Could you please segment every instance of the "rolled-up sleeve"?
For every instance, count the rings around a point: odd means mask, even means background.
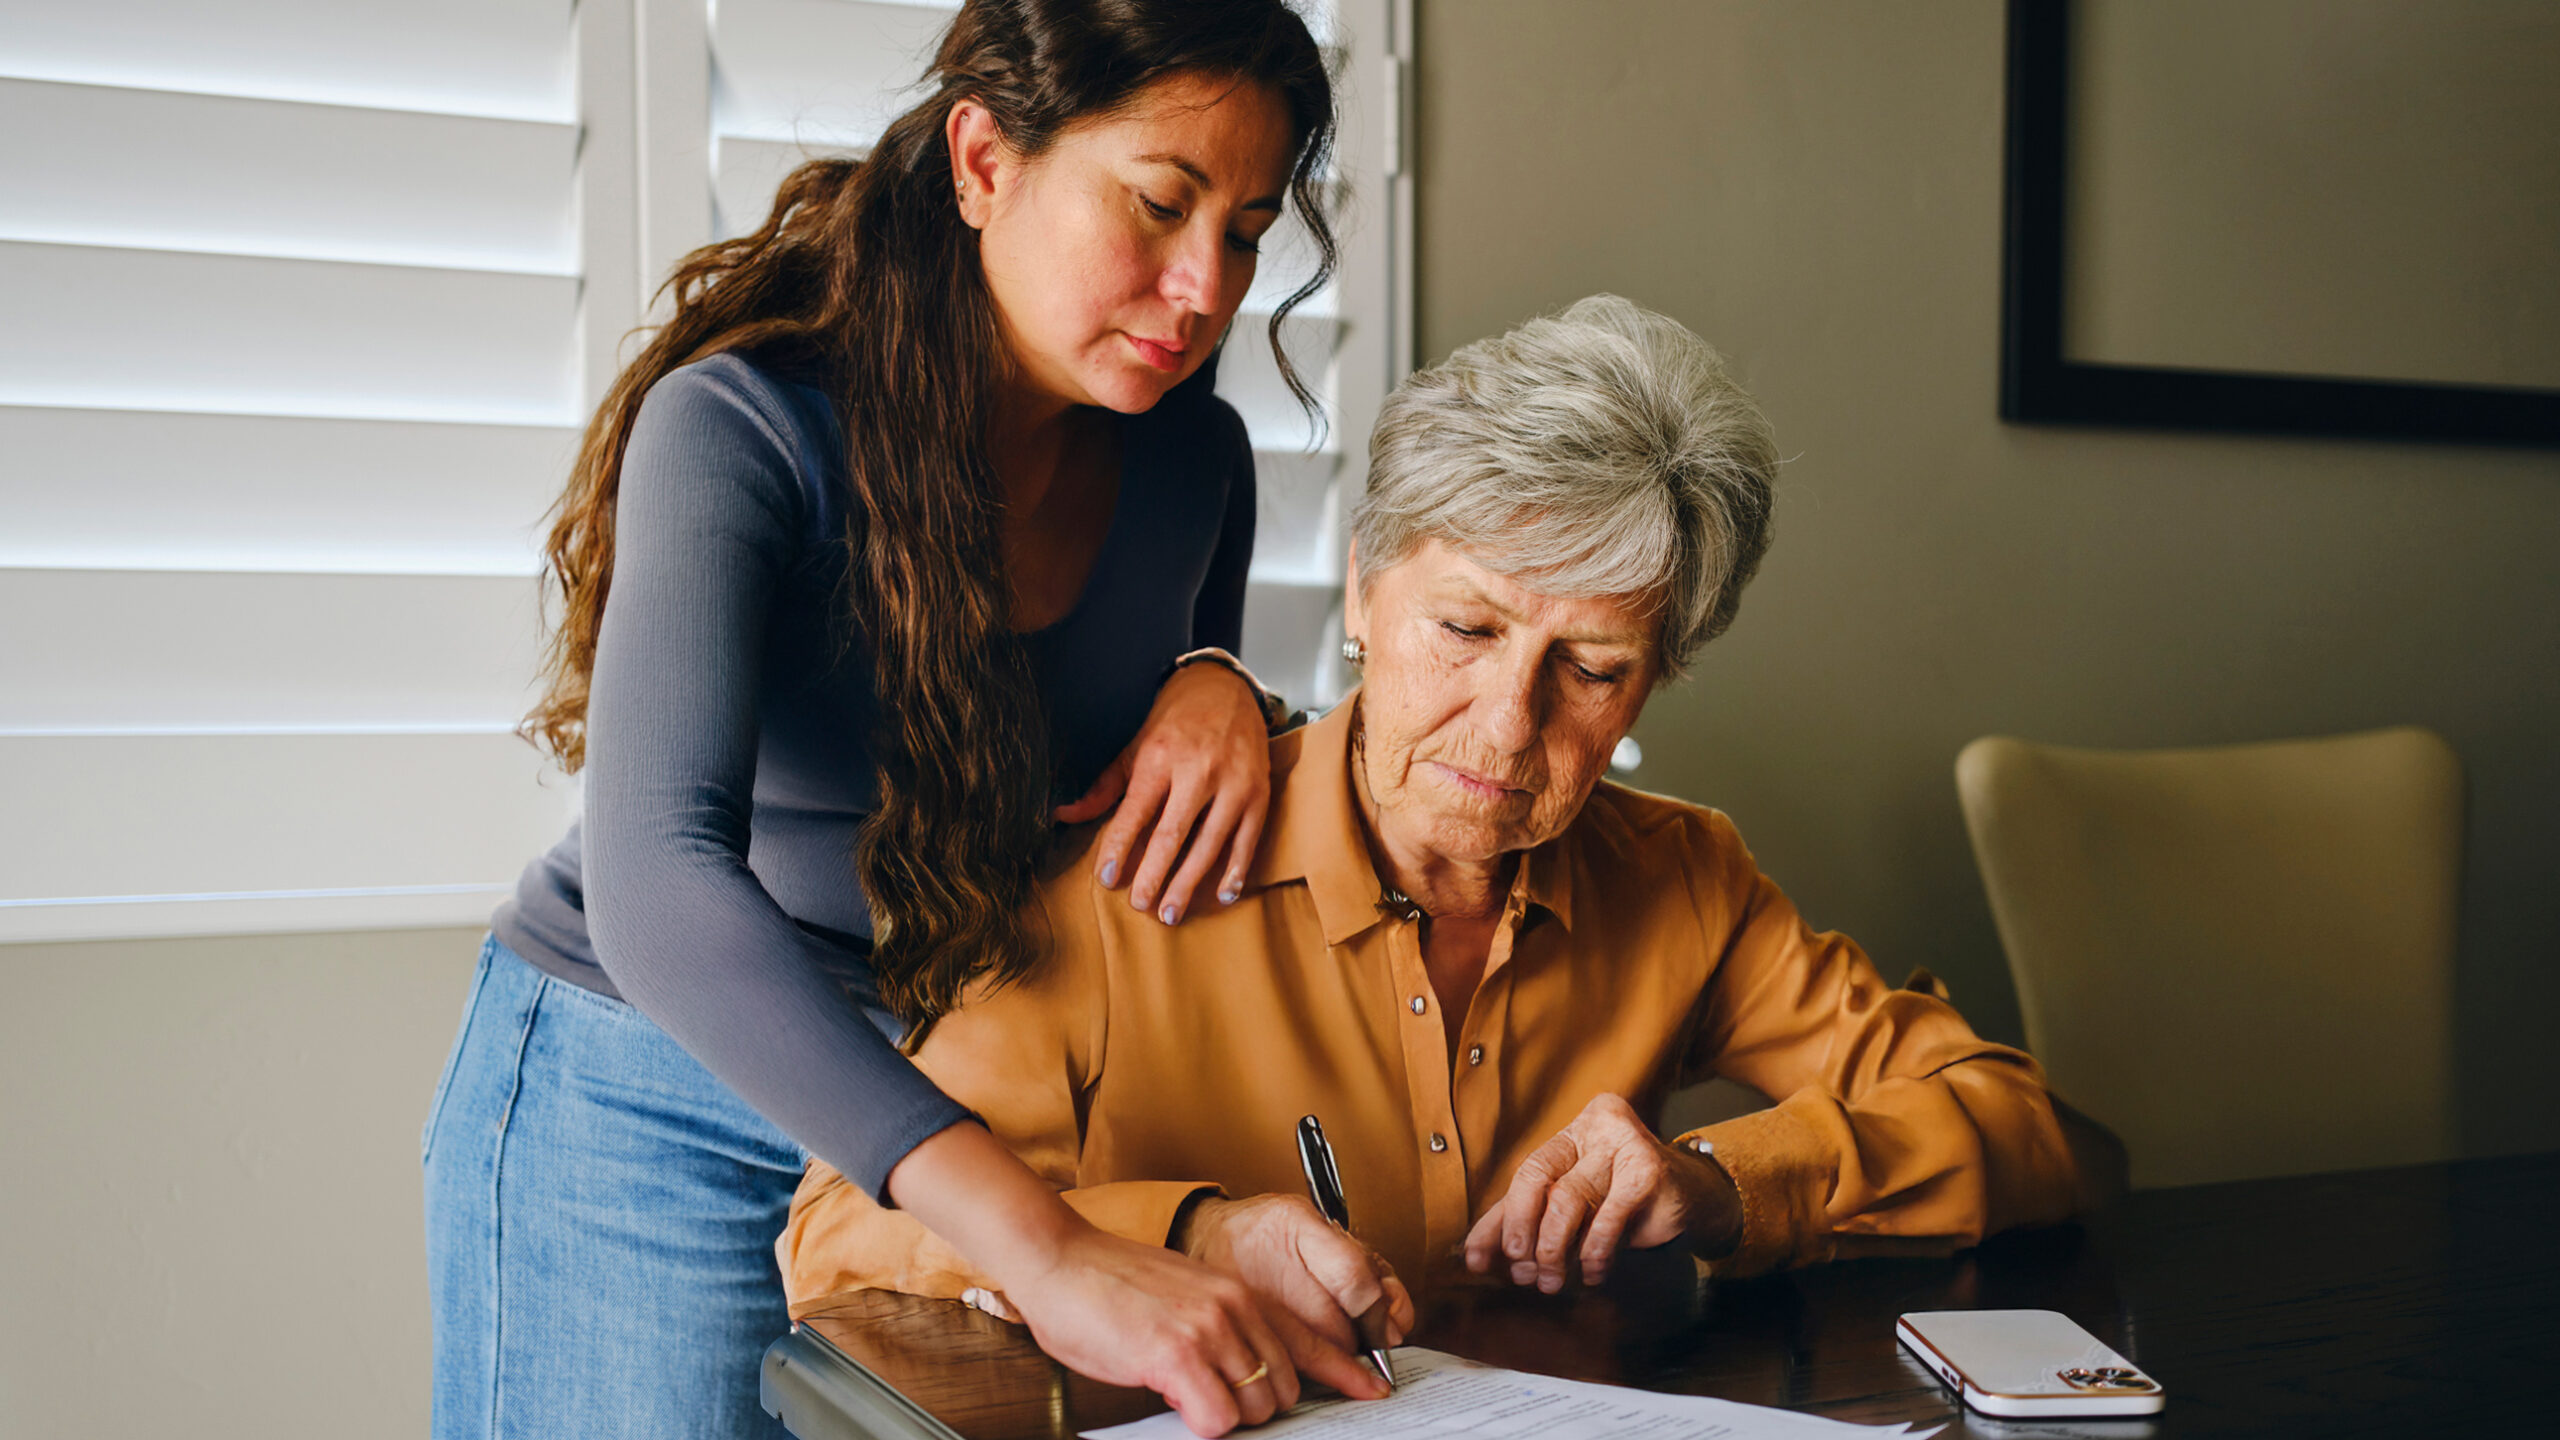
[[[1984,1041],[1945,1000],[1887,985],[1858,946],[1840,934],[1813,931],[1776,885],[1760,872],[1728,821],[1708,814],[1688,829],[1695,896],[1709,935],[1723,942],[1697,1013],[1685,1068],[1691,1076],[1721,1075],[1778,1098],[1775,1107],[1698,1130],[1741,1191],[1745,1211],[1741,1246],[1714,1266],[1718,1274],[1740,1275],[1867,1254],[1947,1253],[2012,1226],[2059,1221],[2073,1208],[2074,1166],[2038,1065],[2025,1052]]]

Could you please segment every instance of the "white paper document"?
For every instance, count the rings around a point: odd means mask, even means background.
[[[1513,1437],[1517,1440],[1798,1440],[1877,1440],[1908,1435],[1913,1427],[1853,1425],[1789,1411],[1692,1396],[1669,1395],[1493,1368],[1434,1350],[1408,1346],[1392,1352],[1397,1391],[1385,1400],[1360,1402],[1332,1399],[1309,1402],[1245,1435],[1291,1440],[1458,1440],[1462,1437]],[[1189,1440],[1191,1431],[1169,1411],[1134,1423],[1082,1433],[1090,1440]]]

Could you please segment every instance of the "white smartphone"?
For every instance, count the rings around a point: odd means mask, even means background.
[[[1899,1317],[1896,1336],[1902,1344],[1957,1392],[1964,1405],[1985,1414],[2004,1417],[2083,1416],[2150,1414],[2162,1410],[2166,1394],[2156,1381],[2065,1316],[2049,1309],[1912,1312]]]

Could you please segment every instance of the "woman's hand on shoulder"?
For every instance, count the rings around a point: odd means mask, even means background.
[[[1084,823],[1118,807],[1093,854],[1098,876],[1106,889],[1128,883],[1132,905],[1172,925],[1188,913],[1201,886],[1215,873],[1219,903],[1231,903],[1240,893],[1267,815],[1271,785],[1268,735],[1259,696],[1251,684],[1220,664],[1186,664],[1167,678],[1140,733],[1086,795],[1056,812],[1061,823]]]

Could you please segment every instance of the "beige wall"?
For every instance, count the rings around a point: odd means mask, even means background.
[[[2560,8],[2545,0],[2464,0],[2445,6],[2389,0],[2079,0],[2073,5],[2065,354],[2099,362],[2538,387],[2560,387],[2560,99]]]
[[[430,1095],[460,1013],[480,937],[467,930],[0,946],[0,1436],[244,1439],[282,1434],[413,1437],[426,1431],[429,1346],[417,1144]]]
[[[1995,419],[2004,7],[1996,0],[1424,0],[1420,7],[1419,334],[1424,358],[1595,290],[1614,290],[1682,319],[1728,352],[1772,413],[1789,463],[1776,547],[1732,634],[1645,717],[1642,783],[1722,806],[1814,919],[1860,937],[1890,975],[1928,964],[1987,1033],[2017,1039],[2016,1007],[1955,803],[1951,762],[1965,740],[1988,731],[2094,746],[2205,743],[2418,721],[2447,734],[2469,766],[2473,803],[2458,1010],[2463,1140],[2474,1152],[2560,1146],[2560,1114],[2541,1028],[2560,1000],[2560,625],[2560,456],[2553,452],[2022,428]],[[2304,1064],[2390,1064],[2390,1056],[2305,1055]]]

